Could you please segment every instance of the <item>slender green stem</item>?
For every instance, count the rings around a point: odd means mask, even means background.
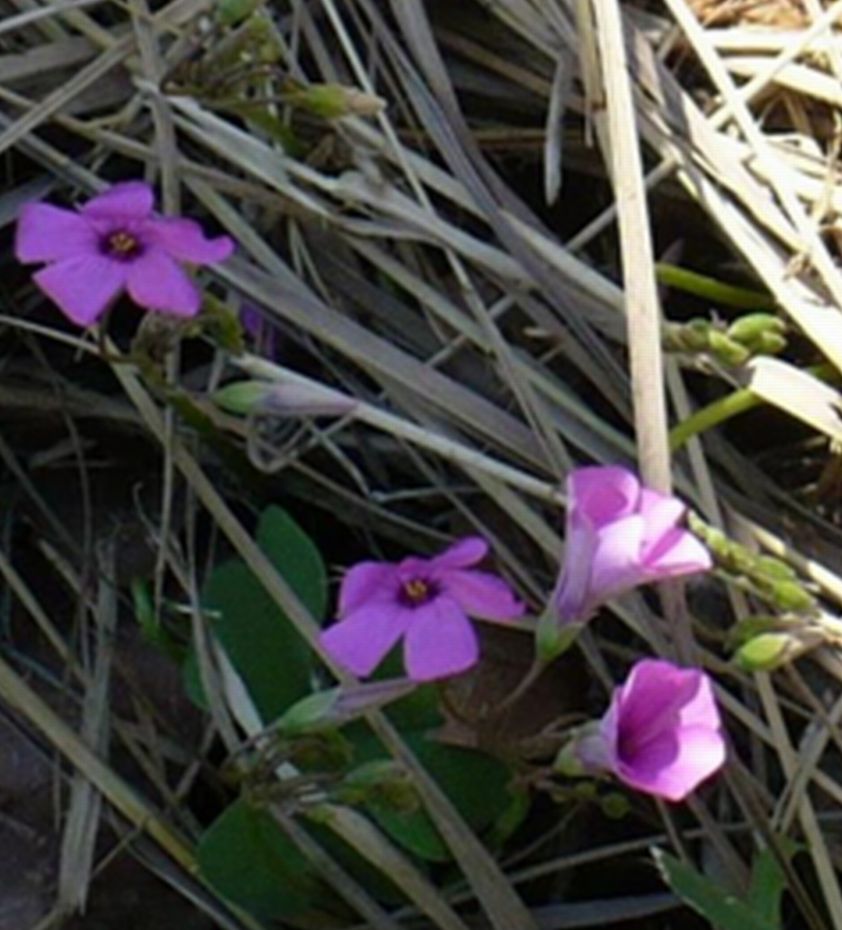
[[[760,405],[763,401],[748,388],[739,389],[700,409],[685,420],[676,425],[670,432],[669,437],[670,450],[674,455],[690,438],[715,426],[730,418]],[[838,375],[833,366],[825,363],[807,367],[807,372],[822,381],[829,382],[837,380]]]
[[[769,310],[775,309],[777,305],[773,297],[766,293],[723,283],[713,278],[680,267],[665,263],[656,263],[656,279],[662,285],[713,301],[720,304],[740,309]]]
[[[675,426],[670,432],[669,437],[670,451],[674,454],[692,437],[709,429],[732,417],[751,409],[761,404],[763,400],[748,389],[739,389],[698,410],[692,415]]]

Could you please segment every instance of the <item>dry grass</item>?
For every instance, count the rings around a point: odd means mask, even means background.
[[[840,45],[835,27],[842,5],[792,4],[771,24],[763,9],[668,2],[660,15],[609,0],[489,0],[448,11],[419,0],[271,3],[271,28],[283,73],[303,82],[337,82],[388,105],[375,114],[304,120],[306,155],[289,156],[272,133],[290,114],[282,103],[272,109],[273,128],[230,114],[207,59],[216,39],[199,40],[208,0],[78,2],[0,0],[0,149],[6,159],[6,187],[0,194],[0,224],[9,225],[22,201],[51,193],[81,196],[127,176],[159,180],[166,210],[206,214],[239,243],[238,255],[207,278],[231,308],[244,298],[270,314],[288,348],[279,362],[217,350],[211,364],[190,371],[177,350],[168,351],[163,375],[173,387],[189,372],[188,390],[222,437],[245,443],[242,423],[221,416],[208,399],[221,378],[237,372],[275,383],[307,383],[358,401],[354,411],[328,426],[313,424],[261,455],[281,486],[377,540],[398,539],[407,549],[467,526],[491,539],[506,571],[538,609],[549,595],[560,554],[564,475],[579,462],[635,462],[652,485],[680,492],[707,519],[759,550],[783,556],[818,585],[829,624],[842,606],[837,527],[721,435],[693,440],[671,461],[667,429],[705,401],[685,367],[660,353],[661,308],[653,264],[656,202],[687,213],[687,227],[711,226],[728,254],[752,271],[813,354],[842,369],[842,285],[837,252]],[[596,865],[667,839],[740,877],[750,864],[746,832],[765,845],[788,833],[806,842],[821,896],[818,909],[794,872],[789,890],[807,925],[842,927],[836,851],[822,817],[842,796],[838,775],[838,647],[824,645],[792,673],[744,675],[725,665],[706,618],[693,617],[680,587],[667,588],[658,611],[636,594],[612,608],[635,649],[701,662],[721,675],[721,695],[741,760],[691,812],[695,828],[662,810],[663,836],[512,869],[500,866],[477,840],[383,715],[372,712],[370,723],[395,757],[406,765],[465,877],[467,889],[447,898],[358,813],[338,808],[330,826],[397,882],[426,921],[449,930],[467,926],[457,905],[474,899],[497,930],[538,926],[517,890],[521,882],[589,862]],[[73,907],[71,887],[84,897],[92,835],[69,831],[100,814],[92,785],[130,829],[147,833],[170,857],[162,871],[224,927],[256,926],[193,886],[192,827],[175,809],[187,786],[175,790],[160,758],[156,729],[135,733],[103,704],[114,591],[91,599],[82,580],[66,574],[93,639],[65,635],[7,557],[0,564],[10,595],[52,644],[84,706],[77,733],[43,702],[11,660],[0,663],[0,696],[74,766],[59,908]],[[23,387],[13,358],[48,358],[57,345],[95,361],[101,348],[86,336],[75,339],[28,315],[32,294],[22,286],[0,318],[10,370],[0,369],[0,423],[25,400],[46,418],[58,383],[67,401],[57,436],[71,436],[68,457],[85,458],[74,425],[83,415],[152,438],[164,462],[156,585],[191,605],[208,676],[216,664],[197,606],[202,574],[193,540],[176,545],[174,494],[184,494],[249,565],[316,651],[317,624],[260,551],[213,475],[217,466],[136,365],[110,362],[117,387],[73,398],[84,386],[40,373]],[[840,397],[836,388],[785,360],[762,360],[739,371],[740,383],[809,428],[827,461],[838,454]],[[310,849],[327,876],[372,927],[399,925],[323,852]],[[216,691],[212,723],[231,749],[255,716],[224,679]],[[106,722],[158,787],[142,800],[110,765],[102,737]],[[607,681],[613,649],[596,625],[582,649],[598,680]],[[588,174],[608,198],[600,211],[567,189]],[[521,156],[543,183],[522,193],[513,167]],[[738,620],[751,608],[735,593],[729,606]],[[181,94],[160,90],[174,74],[183,83]],[[0,449],[9,475],[20,453]],[[543,926],[563,926],[560,910]]]

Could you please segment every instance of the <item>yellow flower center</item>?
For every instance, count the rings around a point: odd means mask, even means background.
[[[118,259],[126,259],[131,258],[137,255],[141,248],[140,244],[136,237],[127,231],[121,230],[112,233],[107,236],[106,243],[106,249],[109,255]]]
[[[413,606],[421,604],[429,600],[433,593],[429,584],[425,581],[421,579],[413,579],[404,583],[403,588],[403,593],[407,601]]]

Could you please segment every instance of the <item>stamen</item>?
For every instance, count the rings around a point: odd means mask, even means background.
[[[418,578],[414,578],[403,583],[401,591],[402,599],[407,606],[414,607],[420,606],[432,600],[439,592],[438,586],[433,582]]]
[[[142,251],[141,242],[131,233],[124,230],[117,230],[105,236],[102,244],[104,253],[117,260],[130,260],[137,257]]]

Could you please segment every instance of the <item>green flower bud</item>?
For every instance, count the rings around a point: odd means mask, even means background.
[[[617,792],[611,792],[600,798],[600,806],[604,815],[610,819],[618,820],[622,819],[628,815],[631,809],[630,803],[627,797]]]
[[[229,384],[215,391],[212,396],[213,402],[223,410],[229,413],[240,415],[246,415],[264,402],[272,387],[271,383],[263,381],[249,380]]]
[[[746,347],[731,339],[724,333],[712,329],[709,335],[709,347],[712,354],[725,365],[735,368],[746,363],[752,355]]]
[[[770,585],[767,592],[772,602],[783,611],[808,612],[813,610],[816,605],[815,599],[798,581],[777,581]]]
[[[324,119],[335,119],[351,115],[366,116],[376,115],[384,108],[385,102],[382,98],[365,93],[357,89],[334,83],[299,85],[286,90],[283,95],[286,102],[292,105],[308,111]]]
[[[751,313],[743,316],[734,321],[727,329],[726,334],[731,339],[753,349],[757,343],[763,340],[767,335],[771,335],[786,342],[783,336],[787,328],[785,322],[775,315],[766,313]]]
[[[281,735],[289,736],[316,731],[334,726],[333,713],[340,698],[341,688],[337,687],[329,690],[309,695],[293,704],[277,721],[276,726]]]
[[[824,642],[826,638],[818,628],[802,628],[792,632],[781,631],[764,633],[749,640],[733,655],[738,665],[748,671],[772,671],[795,659]]]
[[[536,658],[541,662],[547,664],[555,660],[570,648],[574,643],[583,627],[583,624],[561,624],[552,607],[549,607],[539,618],[535,635],[535,646]]]
[[[577,753],[576,746],[577,742],[575,736],[563,745],[557,754],[553,763],[553,768],[555,772],[568,777],[579,777],[587,774],[586,770],[579,758]]]
[[[251,16],[266,0],[217,0],[215,12],[216,19],[224,26],[234,26]]]

